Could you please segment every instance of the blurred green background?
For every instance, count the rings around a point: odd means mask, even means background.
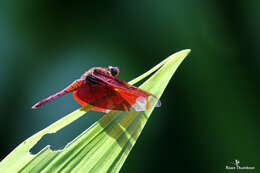
[[[0,156],[1,160],[19,144],[27,138],[67,114],[80,107],[69,94],[37,110],[31,110],[31,106],[41,99],[62,89],[79,77],[85,71],[94,66],[117,66],[121,68],[120,78],[128,81],[145,72],[171,54],[180,50],[188,48],[192,50],[191,54],[187,57],[175,74],[161,99],[162,107],[155,110],[140,137],[121,170],[122,173],[134,172],[138,173],[149,172],[235,172],[225,169],[226,166],[234,166],[234,159],[240,160],[240,166],[253,166],[257,168],[250,172],[256,172],[260,163],[259,154],[260,136],[259,132],[260,108],[259,102],[260,90],[260,58],[260,1],[255,0],[247,1],[217,1],[199,0],[131,1],[91,1],[23,0],[0,1],[0,98],[1,114],[0,118],[1,150]],[[51,144],[53,149],[60,149],[94,122],[101,117],[102,113],[91,112],[56,134],[47,136],[33,149],[35,153],[47,144]]]

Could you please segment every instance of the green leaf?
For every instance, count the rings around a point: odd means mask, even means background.
[[[0,163],[0,172],[45,172],[97,172],[118,172],[122,166],[130,151],[135,143],[150,115],[154,108],[153,104],[152,108],[144,112],[130,112],[112,111],[106,114],[98,121],[71,142],[67,144],[63,150],[57,151],[51,151],[49,146],[47,146],[36,155],[32,155],[29,151],[44,135],[51,133],[55,133],[80,117],[90,110],[91,106],[81,108],[73,112],[32,136],[26,140],[17,147],[4,159]],[[155,73],[139,87],[152,93],[160,98],[173,74],[179,65],[188,54],[189,54],[190,50],[184,50],[172,55],[141,76],[129,82],[131,84],[136,83],[154,72]]]

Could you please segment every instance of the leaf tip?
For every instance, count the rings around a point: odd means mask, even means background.
[[[191,51],[191,49],[185,49],[180,52],[184,52],[188,55]]]

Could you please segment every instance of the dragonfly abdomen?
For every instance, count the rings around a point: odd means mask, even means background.
[[[50,96],[38,102],[34,105],[33,104],[32,109],[36,109],[43,105],[44,104],[45,104],[61,96],[66,94],[68,92],[65,90],[63,90]]]

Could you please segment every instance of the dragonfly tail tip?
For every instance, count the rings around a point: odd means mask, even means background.
[[[40,106],[37,104],[34,105],[30,108],[35,109],[36,109]]]

